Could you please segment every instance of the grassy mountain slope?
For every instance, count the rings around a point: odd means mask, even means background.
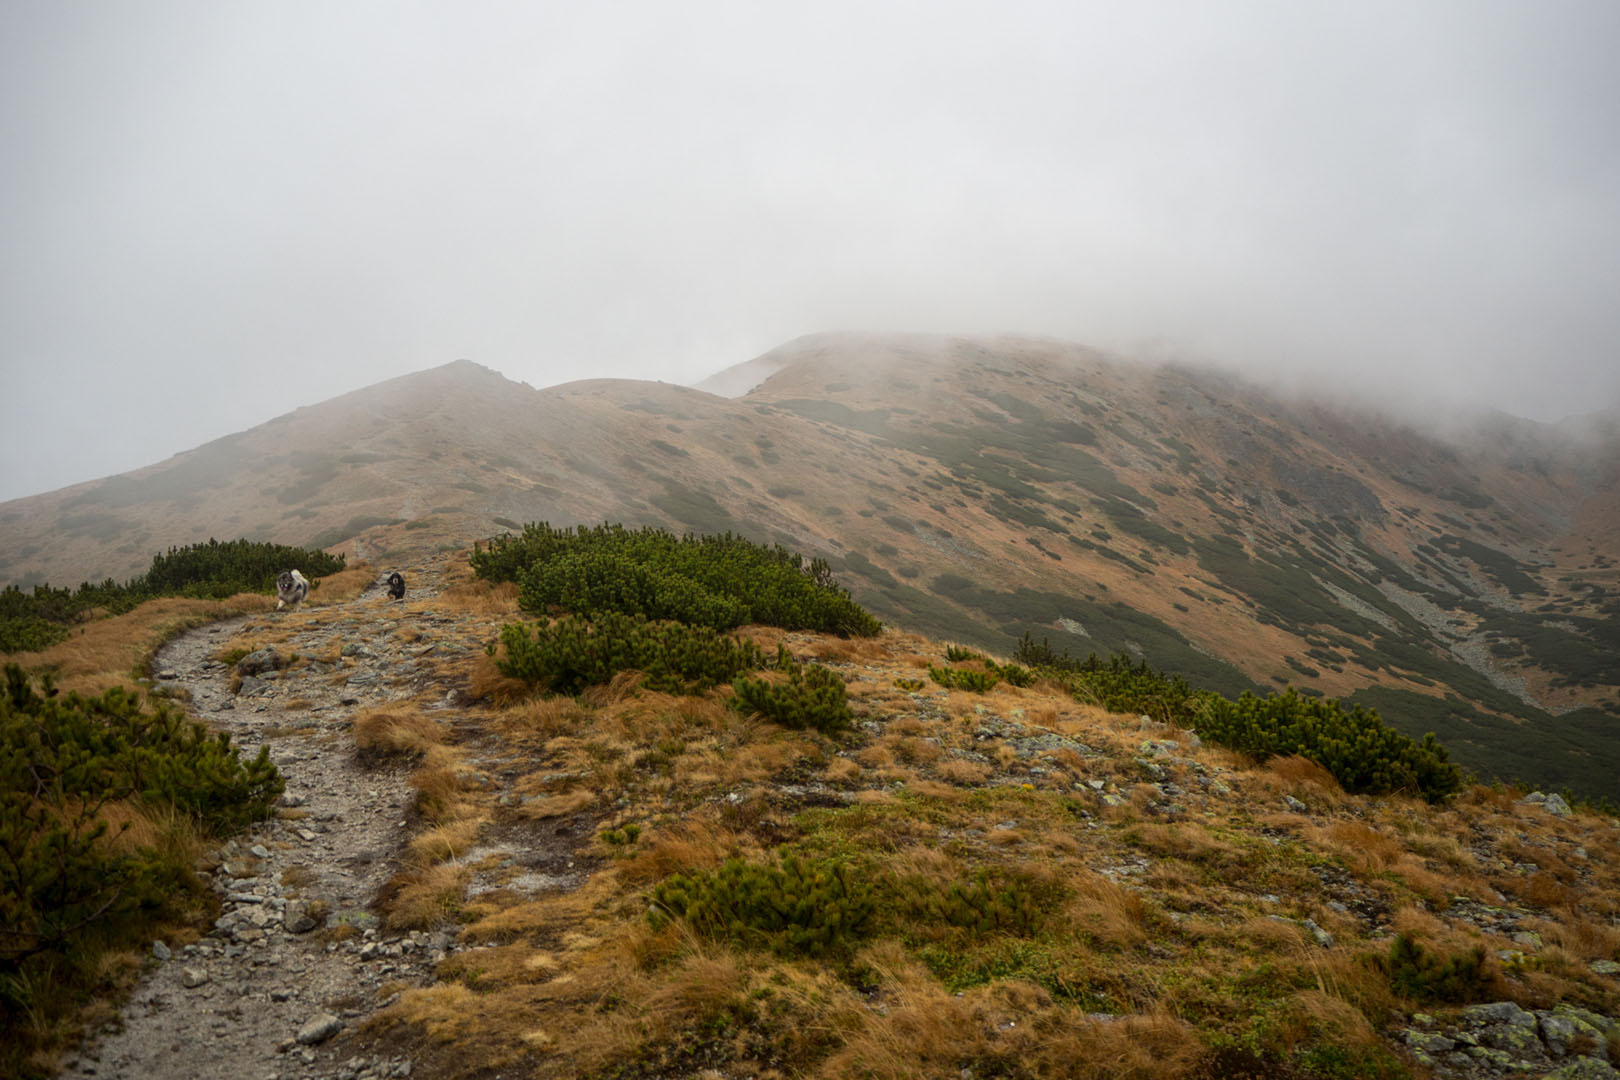
[[[1077,653],[1126,651],[1225,692],[1292,684],[1377,705],[1403,731],[1433,730],[1473,769],[1620,797],[1620,482],[1614,418],[1595,418],[1581,432],[1505,420],[1440,439],[1364,412],[1279,398],[1214,372],[1126,364],[1080,347],[1042,340],[825,335],[795,341],[753,362],[747,377],[718,382],[733,392],[764,378],[736,399],[657,383],[599,380],[535,391],[465,361],[382,384],[286,416],[144,470],[0,506],[0,579],[64,583],[139,570],[155,549],[217,535],[323,545],[386,561],[391,551],[463,543],[527,521],[648,523],[709,532],[730,528],[828,558],[861,602],[895,625],[1003,652],[1026,630]]]

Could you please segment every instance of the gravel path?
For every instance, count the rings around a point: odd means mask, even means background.
[[[401,935],[385,931],[369,908],[383,885],[400,867],[397,855],[408,834],[408,768],[358,763],[348,730],[357,712],[394,699],[427,697],[450,709],[425,657],[438,646],[408,630],[443,619],[390,601],[379,583],[351,602],[304,611],[240,617],[187,633],[159,650],[153,665],[159,681],[189,690],[191,713],[229,733],[247,758],[266,745],[287,783],[279,815],[231,841],[207,860],[209,881],[221,901],[221,915],[204,938],[183,946],[152,943],[153,963],[112,1029],[102,1033],[65,1071],[65,1077],[128,1080],[251,1080],[409,1076],[413,1065],[406,1057],[355,1056],[342,1033],[391,1001],[399,989],[430,983],[433,966],[455,947],[452,930]],[[232,691],[233,668],[215,658],[237,634],[276,638],[290,631],[288,639],[273,646],[278,655],[316,658],[244,679],[237,694]],[[440,582],[437,565],[406,568],[411,602],[435,595]]]

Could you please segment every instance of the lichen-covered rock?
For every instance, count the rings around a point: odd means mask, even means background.
[[[1620,1072],[1605,1061],[1591,1057],[1581,1057],[1554,1070],[1545,1074],[1544,1080],[1620,1080]]]
[[[1457,1045],[1455,1041],[1441,1034],[1425,1032],[1410,1028],[1401,1031],[1401,1038],[1408,1046],[1431,1055],[1444,1054],[1454,1049]]]

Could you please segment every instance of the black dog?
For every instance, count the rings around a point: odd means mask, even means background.
[[[395,571],[387,579],[388,591],[391,599],[403,601],[405,593],[405,580],[399,572]]]

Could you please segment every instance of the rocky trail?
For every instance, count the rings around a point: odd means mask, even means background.
[[[266,744],[287,785],[277,814],[208,856],[204,867],[222,908],[210,931],[191,944],[152,943],[149,969],[117,1020],[69,1063],[64,1076],[100,1080],[246,1080],[401,1077],[413,1074],[409,1057],[358,1053],[344,1033],[393,1000],[399,989],[431,983],[434,965],[456,947],[453,931],[394,933],[384,928],[371,908],[381,888],[401,867],[399,851],[409,836],[412,797],[406,765],[359,761],[349,731],[357,713],[392,701],[411,699],[427,712],[455,710],[456,689],[440,685],[432,658],[477,647],[454,629],[456,620],[420,603],[438,593],[444,565],[432,563],[404,570],[411,587],[405,604],[392,602],[379,582],[344,604],[239,617],[186,633],[159,650],[152,668],[159,682],[189,701],[192,714],[228,733],[248,758]],[[231,664],[220,658],[232,644],[257,638],[275,641]]]

